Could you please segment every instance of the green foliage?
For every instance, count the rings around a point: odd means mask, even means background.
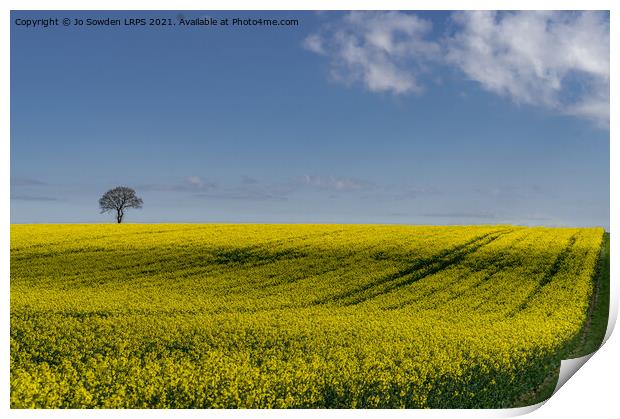
[[[15,408],[101,407],[220,408],[242,407],[265,408],[343,407],[426,408],[509,407],[536,390],[554,372],[586,323],[594,289],[593,280],[603,236],[603,229],[557,229],[504,226],[440,227],[325,225],[13,225],[11,229],[11,406]]]

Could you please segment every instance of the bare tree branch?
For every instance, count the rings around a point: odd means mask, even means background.
[[[136,192],[131,188],[123,186],[119,186],[106,192],[99,200],[99,205],[102,213],[108,213],[106,212],[116,211],[116,215],[117,223],[121,223],[124,217],[125,209],[130,208],[142,208],[143,200],[136,196]]]

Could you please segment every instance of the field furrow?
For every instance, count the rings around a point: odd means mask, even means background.
[[[581,348],[595,348],[603,315],[597,305],[606,287],[600,274],[603,229],[537,228],[507,226],[264,225],[12,225],[11,236],[11,407],[37,407],[304,408],[397,407],[420,408],[507,407],[543,399],[562,357]]]

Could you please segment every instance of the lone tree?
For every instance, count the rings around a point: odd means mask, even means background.
[[[137,197],[135,191],[131,188],[123,186],[119,186],[108,191],[100,198],[99,205],[102,213],[116,211],[116,215],[117,223],[121,223],[126,209],[129,208],[142,208],[143,202],[141,198]]]

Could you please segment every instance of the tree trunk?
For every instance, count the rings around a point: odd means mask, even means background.
[[[122,221],[123,216],[123,212],[121,210],[117,210],[117,223],[119,223],[119,225]]]

